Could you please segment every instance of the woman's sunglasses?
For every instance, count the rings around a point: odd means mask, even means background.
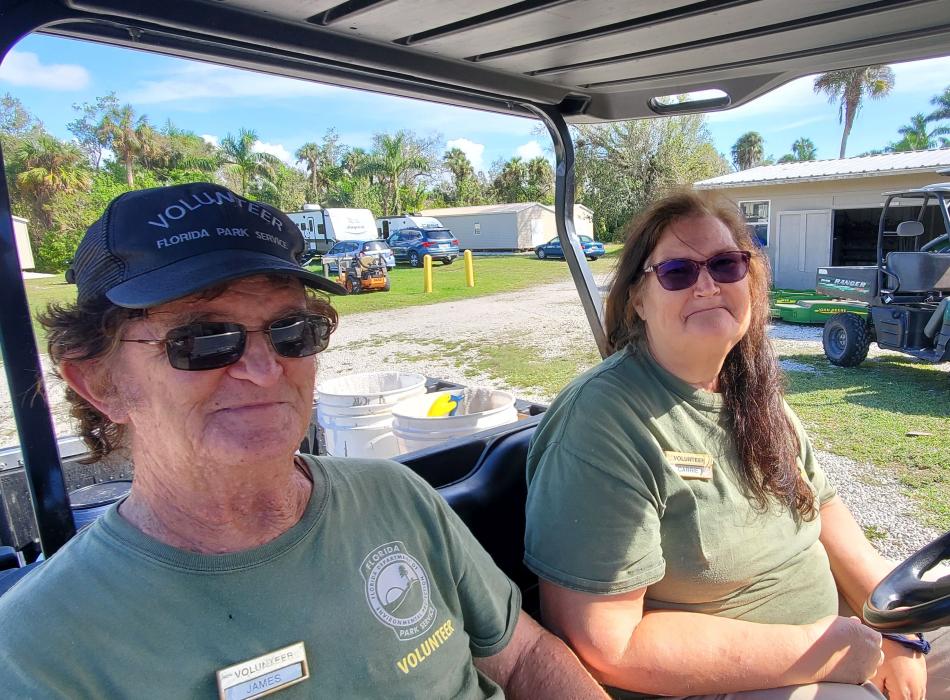
[[[704,261],[697,261],[681,258],[667,260],[644,268],[643,273],[654,272],[661,286],[668,291],[679,291],[692,287],[698,280],[701,269],[705,267],[714,281],[718,283],[735,283],[745,278],[748,272],[751,256],[750,252],[737,250],[724,252],[711,257]]]
[[[168,360],[172,367],[180,370],[195,371],[217,369],[233,364],[239,360],[245,351],[247,334],[257,332],[266,334],[275,352],[284,358],[301,358],[313,355],[327,348],[334,325],[332,320],[322,315],[306,313],[298,313],[275,320],[264,329],[248,329],[239,323],[225,322],[199,321],[171,329],[162,340],[141,339],[122,339],[120,341],[153,345],[164,345]]]

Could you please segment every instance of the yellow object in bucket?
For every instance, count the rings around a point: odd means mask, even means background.
[[[463,395],[443,394],[434,400],[427,413],[427,417],[437,417],[454,416],[462,399]]]

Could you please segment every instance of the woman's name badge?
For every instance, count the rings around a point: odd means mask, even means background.
[[[216,674],[220,700],[249,700],[270,694],[310,678],[304,643],[299,642],[294,644],[219,670]]]
[[[710,480],[713,476],[713,460],[711,455],[699,453],[689,453],[669,451],[664,451],[664,455],[677,474],[685,479],[697,479]]]

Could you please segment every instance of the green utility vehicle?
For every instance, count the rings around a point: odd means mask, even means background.
[[[950,362],[950,182],[887,194],[879,225],[877,248],[877,266],[821,267],[817,270],[816,292],[858,303],[867,308],[864,315],[854,310],[836,314],[825,323],[823,337],[824,352],[831,364],[851,368],[865,360],[871,342],[876,342],[880,348],[899,351],[932,363]],[[897,207],[914,207],[917,213],[915,219],[896,221]],[[939,174],[950,174],[949,169]]]

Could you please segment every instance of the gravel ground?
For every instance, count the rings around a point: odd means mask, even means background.
[[[553,397],[538,389],[514,388],[466,366],[466,358],[444,351],[444,344],[464,342],[480,345],[498,345],[514,342],[522,346],[539,348],[542,356],[554,357],[596,351],[573,285],[568,281],[524,290],[516,295],[498,295],[383,312],[347,315],[328,350],[321,355],[318,381],[349,373],[393,369],[411,371],[466,384],[511,389],[521,398],[547,404]],[[897,480],[877,468],[825,452],[817,452],[824,468],[861,525],[875,534],[874,543],[885,556],[899,560],[940,534],[922,526],[915,505],[903,494]],[[778,354],[782,355],[821,351],[821,328],[778,323],[770,330]],[[0,382],[0,446],[15,444],[17,439],[5,382]],[[62,435],[72,433],[62,398],[62,385],[51,377],[48,386],[58,433]],[[784,360],[786,371],[800,371],[811,368],[791,360]],[[887,354],[873,347],[871,355]],[[411,329],[427,329],[423,334]]]

